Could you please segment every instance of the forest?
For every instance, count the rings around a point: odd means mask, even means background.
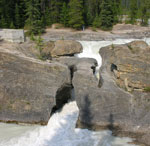
[[[36,34],[44,32],[44,29],[48,26],[50,26],[55,23],[59,23],[66,27],[70,27],[76,29],[82,29],[83,27],[87,27],[100,28],[104,30],[111,30],[113,26],[118,23],[121,23],[124,17],[126,18],[125,23],[137,24],[137,20],[140,20],[140,24],[144,26],[148,26],[148,20],[150,17],[150,0],[0,0],[0,28],[17,28],[15,29],[23,28],[28,29],[30,33]]]

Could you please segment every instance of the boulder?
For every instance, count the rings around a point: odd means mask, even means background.
[[[111,46],[105,47],[100,50],[100,54],[101,54],[103,58],[103,62],[107,70],[110,74],[114,75],[114,79],[119,87],[123,88],[128,91],[138,90],[143,91],[147,88],[150,87],[150,62],[149,64],[150,56],[150,47],[143,41],[134,41],[125,45],[121,45]]]
[[[49,56],[53,57],[68,56],[73,56],[74,54],[81,53],[83,49],[81,44],[80,43],[76,41],[66,40],[58,40],[54,42],[47,42],[42,51],[42,53],[46,55],[47,56],[51,55]]]
[[[96,69],[97,65],[98,65],[96,60],[92,58],[85,58],[69,57],[61,57],[57,58],[52,59],[57,62],[61,63],[65,65],[67,65],[71,72],[71,81],[72,81],[74,74],[74,73],[80,69],[87,71],[87,68],[90,68],[91,70],[90,72],[86,72],[86,74],[92,73],[93,75],[94,73],[94,79],[96,76]]]
[[[112,130],[114,135],[124,136],[128,136],[136,139],[136,142],[141,143],[146,145],[150,145],[148,138],[150,123],[150,92],[145,92],[144,88],[149,87],[149,70],[150,66],[149,61],[149,47],[145,44],[146,48],[139,49],[138,42],[136,47],[140,50],[133,53],[129,46],[130,45],[134,43],[124,45],[113,45],[106,47],[100,49],[100,53],[102,57],[103,61],[102,66],[100,70],[100,77],[99,82],[95,77],[92,71],[91,65],[83,64],[85,65],[79,64],[79,66],[74,74],[72,83],[73,83],[77,104],[79,108],[79,116],[77,124],[77,127],[84,128],[92,129],[93,130],[108,129]],[[117,80],[123,80],[122,84]]]
[[[43,48],[41,52],[42,57],[49,59],[51,59],[52,55],[51,57],[51,51],[54,49],[55,45],[54,41],[50,41],[45,43]]]
[[[70,80],[70,71],[67,66],[61,64],[56,62],[49,62],[51,63],[41,61],[33,58],[27,57],[18,53],[13,53],[15,52],[10,50],[4,49],[0,49],[0,121],[3,122],[27,123],[36,124],[47,124],[47,123],[54,108],[58,108],[71,97],[71,90],[72,88]]]
[[[85,63],[93,65],[93,68],[95,66],[96,67],[98,65],[96,60],[92,58],[79,58],[75,57],[63,56],[65,57],[53,58],[53,62],[54,61],[67,65],[69,67],[74,66],[78,67],[76,66],[79,66],[79,64],[85,64]]]

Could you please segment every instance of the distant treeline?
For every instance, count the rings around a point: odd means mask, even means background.
[[[30,33],[34,33],[35,34],[43,32],[46,26],[50,26],[55,23],[59,23],[64,25],[64,27],[69,27],[77,29],[81,29],[85,26],[86,27],[90,26],[94,28],[100,28],[106,30],[110,30],[115,23],[121,22],[125,15],[126,23],[135,24],[137,19],[141,19],[141,25],[148,25],[148,20],[150,16],[150,0],[0,0],[0,28],[25,28],[29,29]]]

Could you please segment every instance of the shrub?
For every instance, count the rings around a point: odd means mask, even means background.
[[[150,86],[146,87],[144,89],[145,92],[150,92]]]

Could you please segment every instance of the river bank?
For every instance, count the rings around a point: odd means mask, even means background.
[[[61,39],[67,40],[71,40],[88,41],[98,41],[107,40],[124,39],[133,39],[131,38],[137,39],[141,39],[146,37],[150,37],[150,27],[142,27],[137,25],[125,24],[116,24],[111,31],[103,31],[99,29],[95,29],[93,32],[92,28],[85,29],[84,31],[76,31],[72,29],[68,28],[59,28],[59,29],[54,27],[46,29],[46,33],[42,35],[43,39],[46,41],[52,40],[53,41]]]
[[[31,128],[29,135],[21,137],[16,137],[14,141],[8,140],[8,143],[15,145],[27,145],[26,141],[34,141],[32,145],[35,145],[35,140],[38,146],[58,145],[57,142],[62,146],[64,142],[68,143],[68,138],[71,136],[71,142],[69,142],[69,146],[73,146],[70,144],[75,141],[77,146],[82,143],[78,143],[78,139],[81,139],[86,136],[87,129],[80,135],[76,135],[76,130],[75,126],[77,118],[83,120],[90,122],[94,122],[95,125],[100,123],[98,117],[104,116],[104,122],[114,126],[119,120],[126,124],[130,124],[130,121],[136,122],[132,127],[135,131],[139,126],[141,117],[149,117],[149,116],[143,116],[144,111],[148,115],[149,111],[145,109],[141,112],[136,109],[137,103],[132,100],[127,100],[131,97],[125,98],[117,95],[120,93],[125,94],[126,91],[115,86],[113,80],[113,74],[106,80],[104,85],[101,90],[98,84],[98,80],[96,79],[94,74],[96,66],[101,66],[107,63],[101,63],[101,58],[99,52],[100,48],[110,45],[113,49],[107,52],[111,52],[116,46],[111,44],[126,44],[138,39],[137,38],[127,39],[121,39],[121,38],[114,40],[108,38],[110,32],[105,32],[108,40],[98,41],[80,41],[82,46],[79,50],[78,47],[77,42],[64,41],[64,36],[55,36],[57,29],[54,29],[52,34],[52,29],[41,37],[45,37],[45,41],[56,39],[56,40],[60,37],[61,41],[52,42],[48,45],[45,51],[46,54],[50,52],[51,56],[55,56],[51,59],[44,62],[38,59],[38,50],[31,40],[21,44],[14,44],[5,42],[1,42],[0,47],[3,61],[2,68],[6,73],[1,73],[4,86],[2,89],[8,89],[2,91],[2,99],[13,96],[15,97],[4,101],[8,102],[0,102],[5,104],[1,106],[2,116],[7,115],[12,115],[9,113],[13,111],[16,113],[15,118],[20,115],[25,115],[21,120],[25,117],[25,122],[34,120],[38,121],[45,120],[43,116],[46,116],[46,123],[51,121],[53,116],[49,120],[51,109],[48,112],[49,104],[53,106],[59,102],[60,96],[62,100],[68,90],[68,86],[63,86],[65,85],[72,84],[71,89],[74,85],[77,106],[75,106],[75,111],[73,111],[77,116],[75,120],[71,122],[68,118],[62,121],[62,117],[57,117],[61,120],[55,120],[50,125],[42,126],[36,132]],[[122,146],[127,146],[127,142],[123,145],[123,139],[111,140],[110,133],[105,135],[104,131],[101,142],[95,146],[116,146],[115,140],[117,143],[121,140]],[[136,45],[133,47],[129,45],[130,47],[123,49],[129,51],[128,53],[135,56],[139,49]],[[90,30],[87,30],[81,39],[86,40],[90,34]],[[74,123],[70,128],[72,132],[71,134],[63,125],[68,126],[69,122]],[[68,33],[72,33],[74,39],[79,40],[76,37],[77,32],[72,32],[68,29]],[[66,132],[66,140],[63,142],[61,131]],[[59,123],[54,127],[56,121],[59,121],[62,126],[60,131],[58,131],[59,127]],[[78,58],[71,55],[75,54],[74,49],[79,53]],[[66,55],[66,48],[73,51]],[[71,111],[67,105],[67,110],[70,118]],[[83,140],[84,144],[90,142],[91,138],[87,140]],[[140,103],[146,103],[145,107],[149,107],[147,101],[139,102]],[[149,44],[149,38],[143,37],[145,41]],[[137,142],[142,144],[146,142],[145,137],[144,137],[142,142]],[[47,113],[42,110],[47,106]],[[77,130],[82,130],[79,128],[84,128],[79,125]],[[74,104],[71,104],[71,109],[74,109]],[[94,32],[95,34],[102,35],[102,33]],[[62,30],[65,37],[67,37],[64,30]],[[0,144],[9,146],[5,142]],[[110,72],[110,64],[108,64],[108,69]],[[139,44],[139,47],[142,46],[142,51],[144,46]],[[42,116],[40,120],[36,118],[38,117]],[[147,125],[149,120],[145,119]],[[108,75],[105,72],[101,75]],[[82,102],[81,97],[85,98]],[[16,76],[14,81],[14,72]],[[7,114],[5,109],[9,110]],[[67,117],[66,111],[64,116]],[[119,29],[123,31],[123,27]],[[48,35],[52,35],[52,37],[48,37]],[[32,124],[36,122],[28,122]],[[52,131],[52,135],[48,134]],[[115,92],[115,95],[110,94]],[[45,114],[40,115],[40,112]],[[106,135],[110,138],[109,141]],[[48,99],[55,99],[51,101]],[[47,105],[49,101],[52,102]],[[55,132],[53,134],[53,127]],[[6,83],[7,79],[9,84]],[[108,83],[112,80],[111,84]],[[57,32],[61,34],[61,31]],[[128,95],[132,93],[126,93]],[[11,93],[11,96],[7,95]],[[77,110],[80,113],[76,113]],[[134,110],[136,114],[133,114]],[[132,135],[126,135],[129,137]],[[94,143],[96,142],[94,137]],[[43,102],[47,101],[46,104]],[[122,54],[117,56],[122,56]],[[101,95],[104,91],[105,93]],[[119,112],[121,112],[121,117]],[[28,117],[31,119],[26,119]],[[23,144],[23,139],[25,143]],[[140,117],[138,120],[137,117]],[[60,114],[62,114],[61,110]],[[90,128],[90,126],[86,128]],[[95,59],[88,59],[93,58]]]

